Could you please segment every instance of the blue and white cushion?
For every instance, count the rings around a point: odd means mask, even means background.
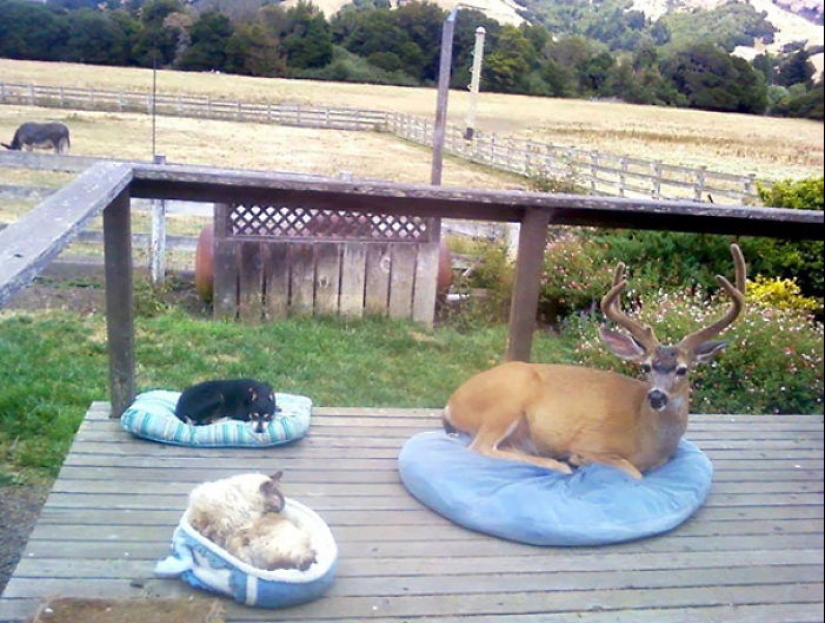
[[[276,403],[281,409],[265,426],[263,432],[256,433],[253,426],[247,422],[225,419],[206,425],[197,426],[186,423],[176,417],[175,408],[181,392],[162,390],[153,390],[138,395],[134,401],[121,416],[121,423],[124,429],[139,437],[174,445],[202,447],[267,447],[281,445],[305,436],[309,428],[313,404],[311,399],[301,395],[276,393]]]
[[[310,534],[311,543],[316,552],[316,561],[305,571],[294,569],[262,570],[245,563],[204,537],[190,525],[185,512],[172,536],[170,555],[156,564],[155,575],[165,578],[179,578],[194,588],[229,597],[242,604],[265,608],[280,608],[308,602],[318,598],[329,589],[335,578],[338,559],[337,545],[330,529],[320,516],[308,507],[287,497],[282,514]]]

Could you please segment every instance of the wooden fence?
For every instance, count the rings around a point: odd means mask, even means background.
[[[552,183],[556,190],[575,188],[593,195],[659,199],[684,199],[731,204],[759,204],[756,175],[740,176],[642,159],[540,143],[477,130],[470,141],[464,138],[464,129],[447,125],[444,152],[498,170]],[[323,108],[290,104],[259,103],[202,96],[172,96],[132,91],[117,91],[0,83],[0,103],[61,108],[130,112],[247,122],[270,123],[336,130],[388,132],[417,144],[432,146],[434,126],[433,121],[408,115],[342,107]],[[759,180],[763,186],[769,187],[771,183]]]

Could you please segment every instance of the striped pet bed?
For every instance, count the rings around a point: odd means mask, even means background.
[[[138,395],[133,403],[121,416],[121,423],[124,429],[137,436],[159,442],[182,446],[207,447],[267,447],[281,445],[303,437],[309,428],[312,408],[312,400],[305,396],[281,393],[276,393],[276,402],[281,409],[265,427],[264,432],[257,434],[249,423],[226,419],[208,425],[196,426],[185,423],[176,417],[175,408],[181,393],[167,390],[153,390]]]

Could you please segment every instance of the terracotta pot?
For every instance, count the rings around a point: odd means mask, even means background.
[[[214,292],[213,243],[214,234],[212,225],[211,224],[204,227],[200,233],[196,250],[195,267],[195,285],[198,292],[202,299],[207,303],[212,301]]]
[[[439,251],[439,262],[437,280],[437,294],[441,297],[446,296],[453,282],[452,259],[451,253],[444,241],[441,241]]]

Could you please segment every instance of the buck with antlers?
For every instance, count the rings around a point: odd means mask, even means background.
[[[745,262],[739,247],[734,244],[731,248],[736,274],[736,287],[722,276],[715,277],[732,301],[726,314],[710,325],[687,336],[674,346],[661,345],[652,328],[629,317],[620,309],[618,301],[626,285],[624,264],[619,264],[614,275],[613,286],[601,301],[601,308],[606,317],[629,332],[630,336],[600,327],[601,337],[610,350],[621,358],[639,363],[647,378],[640,380],[612,372],[576,366],[509,362],[480,373],[466,381],[450,397],[443,414],[444,427],[449,432],[461,431],[472,436],[471,448],[485,455],[530,463],[569,474],[573,467],[596,462],[620,469],[635,477],[670,460],[687,428],[690,402],[689,370],[696,364],[709,361],[724,348],[725,342],[711,340],[736,320],[744,308],[746,272]]]

